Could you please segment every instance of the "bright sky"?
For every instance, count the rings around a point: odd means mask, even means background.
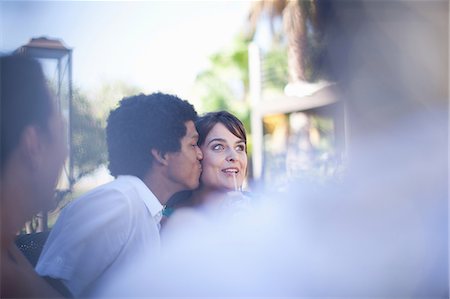
[[[120,80],[139,87],[145,92],[160,90],[177,94],[181,96],[188,94],[197,73],[207,67],[209,55],[229,45],[238,32],[243,29],[250,6],[250,1],[193,1],[99,2],[64,1],[0,1],[0,52],[10,52],[27,43],[32,38],[43,36],[62,39],[67,46],[73,48],[73,70],[74,84],[85,90],[94,89],[104,82]]]

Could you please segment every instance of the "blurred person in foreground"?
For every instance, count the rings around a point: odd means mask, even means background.
[[[448,251],[448,29],[449,1],[315,1],[317,11],[322,22],[327,49],[323,62],[338,85],[348,119],[347,165],[342,177],[335,181],[307,185],[295,181],[286,193],[265,192],[265,198],[252,214],[222,226],[222,231],[205,229],[187,234],[180,234],[165,251],[156,275],[145,275],[145,271],[128,273],[128,280],[110,292],[119,295],[192,296],[245,296],[363,298],[449,298]]]
[[[123,99],[118,107],[110,113],[106,127],[109,158],[109,169],[115,180],[91,191],[74,201],[63,210],[52,230],[44,247],[36,268],[38,274],[60,280],[72,293],[75,297],[94,296],[99,286],[108,286],[114,278],[122,278],[122,271],[129,261],[142,252],[149,258],[157,258],[160,248],[159,224],[163,206],[174,193],[197,188],[199,184],[202,154],[197,145],[198,137],[194,122],[197,118],[197,114],[192,105],[176,96],[160,93],[156,93],[149,95],[141,94]]]
[[[46,211],[54,205],[55,188],[64,162],[67,155],[67,149],[64,134],[64,124],[55,102],[47,86],[41,67],[38,62],[29,58],[17,56],[4,56],[0,58],[1,124],[1,167],[0,171],[1,213],[1,250],[0,273],[1,283],[0,298],[21,297],[62,297],[39,276],[25,257],[15,245],[16,234],[31,217],[42,211]]]
[[[164,213],[169,220],[165,222],[163,231],[171,231],[178,234],[181,228],[196,224],[203,225],[208,225],[208,217],[231,216],[230,213],[235,213],[245,205],[246,197],[242,192],[242,186],[246,177],[247,165],[247,138],[245,128],[239,119],[227,111],[209,112],[201,117],[195,123],[199,136],[198,145],[203,153],[202,168],[199,187],[192,191],[177,193],[166,205]]]

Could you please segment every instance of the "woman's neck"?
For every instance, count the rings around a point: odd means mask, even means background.
[[[228,191],[224,190],[214,189],[203,187],[205,186],[200,186],[199,188],[193,191],[189,201],[190,201],[190,205],[193,207],[197,207],[206,204],[215,202],[219,202],[223,199],[223,195]]]

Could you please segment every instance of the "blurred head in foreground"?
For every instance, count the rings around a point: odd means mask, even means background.
[[[447,161],[448,141],[448,1],[400,1],[313,1],[324,18],[324,38],[327,42],[327,55],[323,61],[340,88],[340,96],[345,103],[348,120],[348,170],[339,181],[325,184],[292,185],[286,193],[266,192],[260,206],[250,215],[222,226],[222,231],[208,229],[178,236],[178,241],[165,251],[166,256],[155,276],[143,278],[143,273],[130,273],[128,283],[112,291],[117,295],[129,294],[131,284],[139,295],[206,296],[379,297],[391,298],[398,297],[448,298],[448,282]]]
[[[28,58],[17,56],[7,56],[1,58],[1,149],[2,206],[7,207],[11,204],[21,208],[25,220],[40,211],[52,205],[54,197],[54,189],[67,153],[64,131],[65,126],[51,94],[47,86],[39,62]],[[2,219],[9,218],[11,211],[2,207]]]
[[[1,213],[1,251],[2,255],[1,264],[1,297],[23,297],[30,296],[43,297],[55,295],[52,290],[38,277],[14,244],[16,234],[31,217],[41,211],[46,211],[53,206],[55,187],[67,153],[66,141],[64,133],[64,124],[45,81],[41,67],[37,61],[25,57],[15,56],[5,56],[0,58],[1,124],[1,167],[0,171]]]

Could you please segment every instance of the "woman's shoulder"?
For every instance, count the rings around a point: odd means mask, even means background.
[[[176,210],[189,206],[190,199],[192,194],[192,191],[182,191],[177,193],[176,193],[171,197],[170,197],[165,206],[163,211],[163,215],[167,218],[171,216],[174,212]]]

